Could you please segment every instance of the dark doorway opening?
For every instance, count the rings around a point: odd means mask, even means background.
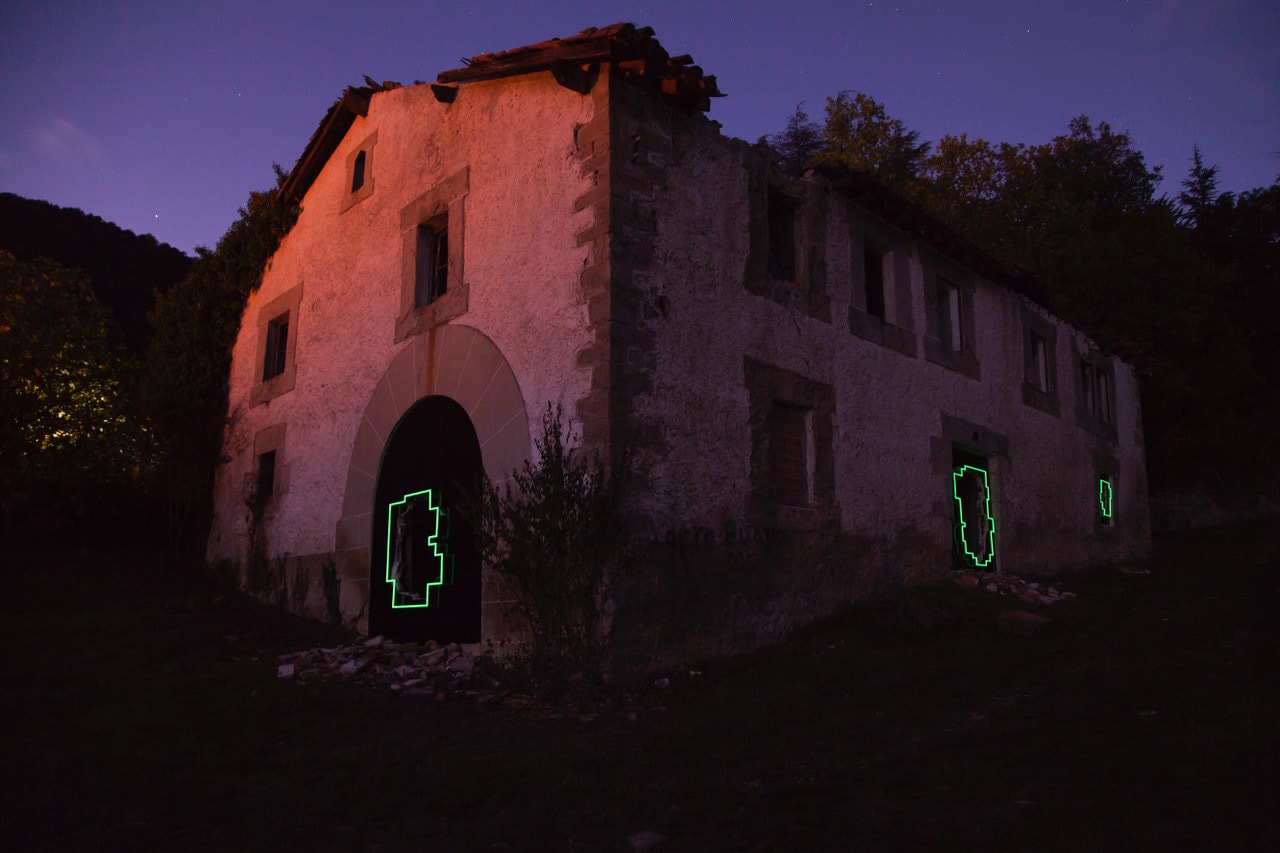
[[[418,401],[404,414],[392,432],[382,456],[375,492],[371,554],[369,631],[403,641],[478,642],[481,637],[481,568],[470,524],[462,508],[464,495],[480,480],[483,469],[477,434],[466,411],[456,401],[444,396],[430,396]]]
[[[948,482],[952,511],[952,566],[956,569],[975,569],[981,571],[996,571],[996,543],[995,506],[992,497],[988,458],[955,447],[953,451],[952,470]]]

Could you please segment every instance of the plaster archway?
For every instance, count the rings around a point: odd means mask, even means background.
[[[420,398],[436,395],[448,396],[464,409],[475,430],[486,475],[498,486],[504,484],[511,471],[522,465],[531,455],[529,424],[523,396],[510,365],[490,338],[470,326],[447,324],[417,336],[395,356],[376,385],[358,427],[347,472],[342,514],[335,531],[335,548],[344,567],[343,613],[358,612],[357,625],[366,626],[374,499],[379,468],[387,442],[400,419]],[[493,627],[501,623],[503,603],[492,596],[487,576],[482,599],[482,639],[494,638]]]

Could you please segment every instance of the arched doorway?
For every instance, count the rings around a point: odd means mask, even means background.
[[[379,466],[372,517],[369,617],[369,632],[404,641],[477,642],[481,639],[481,566],[468,520],[460,507],[463,492],[479,481],[483,468],[480,441],[467,411],[451,397],[435,395],[419,399],[400,418],[387,441]]]

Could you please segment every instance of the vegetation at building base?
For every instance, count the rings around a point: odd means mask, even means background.
[[[513,596],[513,615],[527,634],[532,661],[553,667],[557,661],[596,668],[601,667],[610,629],[613,590],[629,568],[626,529],[620,507],[623,464],[614,464],[612,477],[599,457],[589,461],[572,444],[572,437],[566,433],[561,406],[548,406],[543,416],[540,435],[534,438],[535,455],[512,473],[503,491],[486,480],[466,513],[473,520],[477,545],[483,564],[489,565]]]
[[[990,252],[1017,274],[1032,272],[1052,310],[1089,333],[1104,348],[1130,361],[1142,375],[1146,447],[1153,489],[1205,489],[1224,499],[1237,491],[1274,492],[1280,479],[1280,446],[1271,435],[1280,414],[1280,218],[1280,182],[1238,194],[1218,191],[1216,167],[1206,166],[1199,150],[1192,150],[1190,171],[1175,196],[1156,195],[1163,176],[1159,167],[1150,168],[1127,134],[1080,116],[1069,121],[1066,133],[1040,144],[995,142],[958,135],[927,143],[867,94],[844,92],[827,99],[824,123],[813,123],[800,105],[780,133],[760,140],[774,150],[779,165],[796,173],[812,165],[840,166],[870,173]]]

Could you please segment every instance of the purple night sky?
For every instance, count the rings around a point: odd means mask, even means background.
[[[1128,133],[1151,165],[1164,165],[1163,194],[1176,194],[1196,143],[1209,164],[1219,165],[1220,188],[1237,191],[1271,184],[1280,171],[1280,4],[1273,0],[1191,0],[1036,2],[631,2],[402,2],[140,1],[8,0],[0,17],[0,190],[83,210],[187,251],[215,244],[251,191],[273,186],[272,162],[290,168],[332,101],[365,76],[408,84],[460,66],[460,58],[576,33],[583,28],[625,21],[652,27],[670,54],[690,53],[729,97],[713,101],[711,113],[727,134],[750,140],[781,129],[799,101],[820,121],[825,97],[846,89],[866,91],[930,142],[949,132],[997,141],[1040,143],[1066,131],[1069,119],[1082,113]]]

